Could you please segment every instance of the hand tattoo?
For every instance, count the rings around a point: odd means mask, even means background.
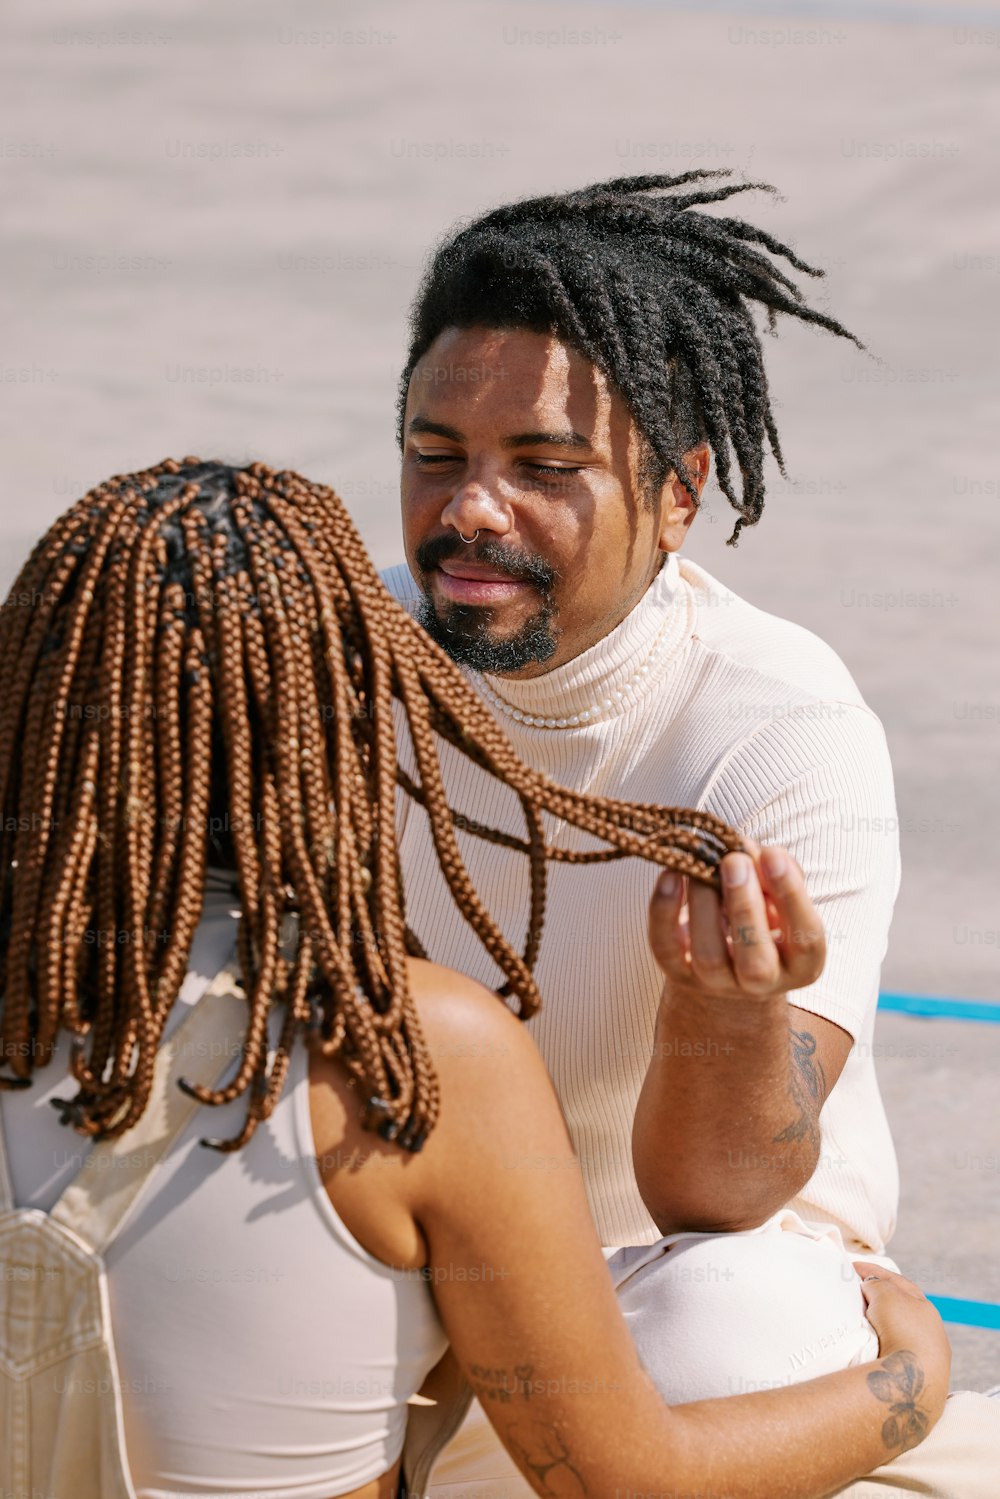
[[[918,1407],[917,1401],[924,1384],[924,1377],[915,1354],[904,1349],[886,1357],[882,1362],[882,1368],[867,1375],[867,1383],[877,1399],[890,1405],[890,1415],[882,1427],[882,1438],[887,1448],[903,1452],[917,1445],[926,1436],[929,1426],[929,1419],[926,1413]]]

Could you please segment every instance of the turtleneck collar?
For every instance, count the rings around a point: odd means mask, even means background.
[[[677,553],[672,553],[638,603],[608,635],[567,663],[537,677],[521,680],[470,674],[472,681],[504,719],[518,714],[517,722],[529,721],[529,727],[577,727],[564,721],[577,716],[582,724],[606,722],[628,711],[656,685],[661,683],[693,628],[693,607],[690,594],[681,577]],[[545,720],[563,720],[559,725]],[[504,713],[504,705],[514,712]]]

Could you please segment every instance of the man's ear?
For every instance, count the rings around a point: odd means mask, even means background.
[[[674,472],[667,477],[661,492],[661,518],[658,548],[667,553],[679,550],[696,515],[698,507],[685,485]],[[708,443],[702,443],[686,452],[684,458],[690,479],[700,500],[710,469],[710,449]]]

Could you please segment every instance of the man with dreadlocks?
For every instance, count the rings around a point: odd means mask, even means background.
[[[812,1499],[922,1437],[943,1409],[950,1357],[939,1316],[914,1287],[876,1274],[863,1288],[836,1244],[825,1247],[859,1366],[797,1388],[669,1411],[640,1365],[612,1292],[558,1104],[531,1038],[506,1007],[468,980],[411,956],[393,826],[397,761],[390,700],[402,701],[445,881],[526,1015],[539,1003],[529,967],[542,925],[546,864],[567,853],[541,836],[543,815],[585,833],[603,856],[636,855],[708,883],[740,836],[708,814],[606,802],[562,790],[522,765],[458,669],[385,593],[343,508],[332,493],[291,473],[187,460],[108,480],[61,517],[35,547],[0,614],[0,1490],[7,1499],[165,1499],[206,1492],[232,1499],[396,1499],[405,1433],[407,1487],[418,1496],[443,1411],[460,1412],[463,1388],[441,1382],[408,1421],[408,1404],[450,1340],[463,1372],[490,1403],[521,1493],[602,1496],[621,1486]],[[441,784],[435,734],[504,782],[519,800],[532,895],[527,962],[505,942],[466,877]],[[784,925],[809,920],[799,889],[775,904]],[[559,1162],[557,1180],[510,1169],[511,1157]],[[541,1253],[526,1227],[549,1215],[553,1226]],[[886,1401],[906,1395],[906,1414],[886,1431]],[[650,917],[667,955],[669,912],[662,905]],[[214,1139],[203,1140],[205,1105],[216,1109]]]
[[[703,1375],[725,1386],[726,1349],[738,1335],[718,1278],[738,1276],[744,1230],[771,1235],[773,1264],[805,1285],[816,1231],[832,1227],[853,1254],[883,1254],[894,1226],[898,1187],[895,1157],[871,1058],[878,978],[899,877],[892,777],[883,732],[841,661],[816,636],[748,604],[680,554],[714,458],[717,481],[738,515],[730,542],[762,515],[766,448],[784,472],[754,313],[789,316],[857,343],[852,333],[807,303],[789,271],[821,275],[761,228],[702,210],[745,189],[698,172],[626,178],[500,207],[463,226],[435,252],[415,303],[399,403],[405,566],[385,580],[460,665],[526,762],[582,792],[708,809],[771,850],[727,859],[724,872],[748,917],[726,930],[713,893],[692,885],[686,895],[688,929],[700,952],[659,966],[645,941],[646,873],[635,860],[588,881],[565,863],[553,872],[536,972],[547,1003],[531,1027],[555,1083],[585,1174],[591,1207],[644,1357],[656,1353],[655,1305],[671,1297],[703,1301]],[[493,983],[490,959],[475,948],[431,866],[427,819],[408,799],[400,803],[400,847],[413,927],[440,960]],[[777,927],[745,960],[754,916],[802,873],[829,936],[826,970],[789,1000],[772,986],[796,937]],[[524,937],[524,875],[513,854],[461,837],[471,874],[512,943]],[[517,807],[506,790],[446,749],[442,760],[450,802],[462,818],[514,830]],[[442,1494],[492,1493],[489,1431],[468,1427],[437,1470]],[[793,1326],[753,1305],[753,1286],[743,1278],[745,1313],[764,1350],[790,1370],[807,1357]],[[696,1286],[671,1234],[721,1230],[734,1234]],[[613,1250],[646,1244],[660,1274],[631,1286],[636,1255]],[[675,919],[686,898],[679,878],[665,898]],[[698,1398],[707,1384],[673,1385],[677,1398]],[[685,1349],[684,1377],[698,1361]]]

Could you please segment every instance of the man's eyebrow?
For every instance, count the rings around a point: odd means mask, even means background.
[[[501,439],[501,447],[512,450],[524,447],[553,446],[582,450],[592,451],[592,444],[586,436],[573,430],[561,432],[548,432],[539,430],[515,434]],[[409,434],[436,435],[461,444],[465,442],[465,436],[457,428],[416,415],[409,423],[407,429]]]
[[[458,443],[464,442],[464,436],[459,430],[448,425],[430,420],[416,415],[410,422],[407,429],[409,433],[436,435],[441,436]]]
[[[592,450],[592,445],[586,436],[575,431],[557,432],[534,431],[512,435],[502,439],[502,447],[509,449],[543,445]]]

